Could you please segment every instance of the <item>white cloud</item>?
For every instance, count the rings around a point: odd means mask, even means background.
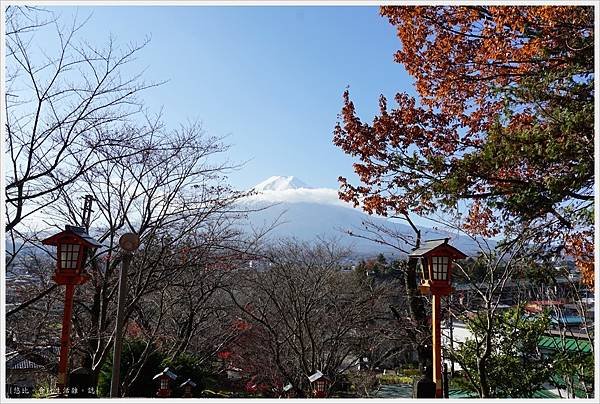
[[[336,190],[327,188],[299,188],[297,189],[287,189],[275,191],[264,190],[258,194],[248,197],[248,200],[252,202],[268,202],[275,203],[279,202],[288,203],[316,203],[340,206],[353,209],[352,205],[342,201],[338,198],[338,194]]]

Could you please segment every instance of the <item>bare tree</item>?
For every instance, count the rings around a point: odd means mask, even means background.
[[[378,290],[366,291],[352,282],[351,273],[341,271],[341,260],[346,254],[331,243],[323,242],[313,245],[289,240],[281,242],[268,253],[269,259],[256,266],[238,271],[228,291],[238,311],[239,320],[244,325],[244,334],[230,345],[236,365],[252,375],[261,376],[269,386],[276,388],[291,382],[300,397],[312,394],[308,376],[319,370],[335,381],[348,369],[357,364],[360,342],[364,340],[363,330],[372,322],[376,321],[378,312],[375,308],[383,296]]]
[[[405,296],[405,310],[399,310],[395,307],[390,307],[397,321],[397,335],[404,341],[411,341],[413,352],[416,352],[421,366],[425,366],[431,357],[430,345],[431,330],[427,322],[427,310],[425,306],[425,301],[418,291],[418,280],[417,267],[418,259],[408,259],[400,265],[398,269],[402,273],[404,282],[402,290]],[[350,236],[371,241],[377,244],[393,248],[401,254],[407,256],[414,249],[418,248],[421,244],[422,238],[421,229],[417,227],[408,211],[404,211],[390,217],[407,223],[412,231],[411,235],[399,230],[392,225],[386,226],[371,220],[363,220],[361,228],[353,229],[346,231]],[[412,325],[408,328],[405,327],[407,320]],[[390,353],[398,348],[394,347]]]
[[[48,228],[60,228],[64,223],[84,225],[78,198],[90,194],[95,201],[90,231],[105,246],[87,261],[91,281],[78,288],[75,299],[73,353],[81,356],[97,377],[112,348],[116,305],[117,274],[121,260],[116,241],[123,232],[135,232],[141,237],[142,245],[132,262],[125,318],[128,325],[136,324],[148,346],[125,375],[123,382],[124,392],[135,379],[156,341],[172,358],[212,338],[213,347],[207,347],[206,358],[231,334],[228,329],[215,327],[223,317],[216,300],[222,297],[221,287],[229,275],[228,271],[213,269],[216,263],[228,262],[233,265],[251,254],[262,234],[244,235],[237,222],[245,214],[245,208],[236,203],[247,194],[233,190],[227,183],[226,174],[237,167],[227,162],[216,162],[215,158],[228,150],[220,139],[207,136],[196,122],[174,130],[166,129],[159,116],[151,117],[143,111],[139,93],[159,83],[145,83],[141,73],[126,76],[121,73],[148,41],[119,48],[111,37],[105,46],[95,46],[77,38],[85,22],[75,20],[65,28],[53,14],[34,8],[10,8],[6,15],[7,33],[6,156],[6,230],[9,236],[7,264],[16,271],[26,269],[20,262],[30,250],[22,248],[27,244],[35,246],[35,257],[53,257],[53,252],[40,247],[41,232],[29,228],[31,223],[42,223]],[[58,288],[48,280],[54,266],[47,265],[45,278],[20,293],[9,313],[8,331],[16,337],[16,349],[55,339],[58,331],[51,326],[59,315],[55,308]],[[34,37],[55,32],[58,48],[50,55],[33,47]],[[54,319],[37,323],[39,330],[35,335],[24,333],[28,323],[41,317]]]
[[[70,184],[64,184],[57,192],[60,202],[47,207],[46,225],[60,227],[64,223],[78,222],[82,216],[81,208],[74,201],[78,195],[91,195],[95,201],[90,231],[105,246],[89,259],[88,268],[91,278],[88,283],[78,288],[75,303],[73,324],[75,333],[73,351],[85,358],[96,378],[111,351],[114,338],[117,280],[121,259],[117,244],[119,234],[133,232],[139,235],[142,243],[132,262],[129,277],[129,290],[125,312],[125,321],[140,327],[147,348],[124,376],[123,392],[127,393],[127,385],[134,382],[153,346],[172,347],[163,351],[172,357],[187,351],[190,345],[200,346],[202,332],[220,319],[214,300],[230,273],[225,270],[213,270],[215,265],[224,262],[234,265],[251,253],[260,235],[244,235],[237,224],[245,214],[244,207],[237,203],[247,194],[231,189],[226,182],[226,173],[236,167],[216,159],[228,149],[219,139],[207,136],[199,125],[194,123],[176,130],[168,130],[157,120],[148,120],[145,126],[126,126],[127,137],[137,139],[139,152],[125,157],[121,149],[129,148],[127,144],[115,145],[110,149],[98,150],[101,160]],[[219,344],[220,333],[213,332],[214,344]],[[110,158],[110,154],[119,155],[117,159]]]
[[[122,74],[124,66],[131,62],[148,41],[119,48],[111,37],[104,46],[95,46],[79,39],[78,35],[85,22],[75,18],[67,28],[51,12],[29,7],[11,7],[5,12],[7,35],[5,114],[6,118],[5,136],[6,214],[6,230],[15,239],[21,231],[18,225],[57,200],[63,188],[89,173],[92,168],[108,159],[112,160],[136,154],[140,151],[137,135],[121,130],[121,125],[142,109],[142,103],[138,96],[140,92],[158,83],[144,83],[141,73],[126,76]],[[50,37],[54,30],[58,49],[50,54],[34,47],[35,38],[43,35]],[[114,153],[117,145],[120,154]],[[8,258],[15,256],[12,250]]]

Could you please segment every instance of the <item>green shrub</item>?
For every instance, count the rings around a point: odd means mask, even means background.
[[[421,376],[421,371],[418,369],[408,368],[410,369],[404,369],[402,370],[402,374],[406,376]]]
[[[381,384],[412,384],[414,378],[411,376],[402,375],[388,374],[380,374],[382,375],[378,375],[378,379]]]

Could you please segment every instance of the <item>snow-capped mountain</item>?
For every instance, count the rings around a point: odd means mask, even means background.
[[[250,209],[256,209],[248,216],[248,225],[254,228],[268,228],[274,223],[278,224],[269,232],[270,238],[293,237],[302,240],[312,240],[321,237],[338,239],[340,244],[351,246],[356,255],[373,255],[382,252],[389,255],[401,255],[396,249],[367,240],[350,236],[347,232],[359,233],[366,221],[392,229],[398,233],[412,235],[413,231],[408,225],[391,221],[384,217],[368,215],[346,203],[339,200],[337,190],[326,188],[317,188],[311,187],[295,176],[273,176],[253,187],[256,194],[247,198],[245,202]],[[467,237],[422,227],[421,230],[423,239],[452,237],[451,243],[466,253],[475,252],[477,248],[475,243]]]
[[[258,192],[271,191],[279,191],[292,189],[311,188],[303,182],[297,178],[293,176],[272,176],[266,180],[256,185],[253,189]]]

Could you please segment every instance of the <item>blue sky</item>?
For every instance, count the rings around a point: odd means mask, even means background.
[[[152,7],[97,6],[93,7],[54,7],[66,22],[76,14],[81,18],[93,14],[80,35],[93,44],[104,44],[110,35],[120,44],[140,42],[149,34],[151,41],[139,55],[132,69],[147,68],[144,78],[149,81],[169,80],[166,84],[145,92],[143,98],[152,112],[163,108],[166,123],[173,127],[189,120],[199,119],[208,133],[226,138],[231,147],[228,157],[233,162],[248,161],[241,170],[230,175],[232,186],[247,188],[273,175],[295,175],[311,186],[337,188],[338,175],[355,178],[352,171],[353,160],[332,144],[332,132],[342,105],[342,94],[347,85],[363,119],[371,119],[376,111],[378,96],[382,93],[391,98],[398,91],[413,92],[412,81],[401,66],[393,61],[393,55],[400,45],[392,26],[380,16],[377,7],[208,7],[201,6]],[[40,40],[42,46],[53,38]]]

